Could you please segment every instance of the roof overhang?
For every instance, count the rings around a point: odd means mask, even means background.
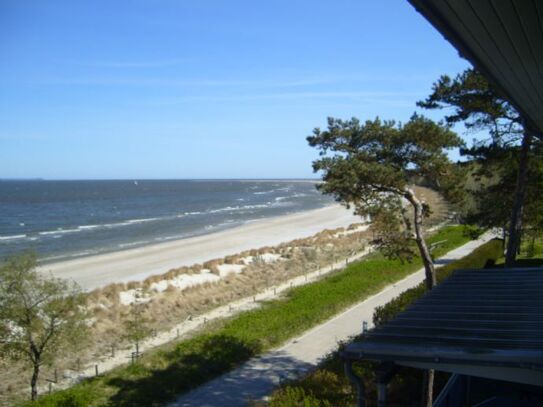
[[[543,386],[543,268],[518,269],[459,270],[391,321],[369,332],[362,341],[349,344],[343,353],[344,358],[350,360],[373,360],[426,369],[432,369],[493,379]]]
[[[513,104],[523,117],[529,129],[541,136],[543,128],[543,2],[536,0],[483,0],[479,1],[467,0],[408,0],[468,61],[491,81],[497,90]]]

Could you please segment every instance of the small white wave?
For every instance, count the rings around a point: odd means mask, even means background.
[[[78,226],[78,229],[82,230],[86,230],[98,228],[106,225],[81,225],[83,226]]]
[[[137,241],[133,242],[118,244],[119,249],[120,248],[124,248],[131,247],[139,245],[144,245],[150,242],[148,241]]]
[[[25,234],[20,234],[16,235],[12,235],[4,236],[0,236],[0,240],[12,240],[23,239],[27,237],[27,235]]]
[[[246,205],[240,208],[243,209],[241,210],[248,209],[267,208],[271,206],[271,203],[266,203],[268,204],[260,204],[250,205]]]
[[[240,207],[238,206],[233,207],[229,206],[227,207],[221,208],[213,210],[210,210],[209,213],[216,213],[230,211],[239,210]]]
[[[45,261],[49,261],[66,259],[70,258],[79,257],[96,254],[100,252],[99,250],[86,250],[88,251],[84,251],[75,253],[58,255],[54,256],[45,257],[41,260]]]
[[[81,230],[79,226],[78,228],[72,229],[64,229],[60,228],[56,230],[50,231],[46,231],[40,232],[37,234],[45,236],[50,235],[54,235],[70,233],[81,232]]]
[[[143,218],[141,219],[133,219],[121,222],[113,223],[99,224],[83,225],[77,226],[77,228],[68,229],[64,229],[60,228],[55,230],[45,231],[37,233],[44,236],[51,235],[60,235],[68,233],[73,233],[90,230],[101,228],[112,228],[131,225],[159,220],[161,218]]]
[[[153,218],[148,218],[136,219],[128,220],[127,223],[129,224],[133,224],[149,222],[155,221],[161,219],[160,218],[155,218],[157,217]]]
[[[187,234],[180,234],[178,235],[173,235],[161,237],[158,237],[153,240],[157,241],[164,241],[175,240],[189,237],[191,235]]]
[[[230,212],[241,211],[251,209],[263,208],[267,208],[271,206],[271,202],[266,204],[256,204],[252,205],[234,206],[230,206],[213,210],[211,210],[207,213],[211,213]]]

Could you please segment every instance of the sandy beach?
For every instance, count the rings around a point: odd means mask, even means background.
[[[142,280],[149,276],[164,273],[173,268],[194,264],[255,248],[274,245],[291,240],[310,236],[322,230],[348,226],[361,221],[360,217],[354,216],[351,211],[339,205],[335,205],[315,210],[251,222],[238,227],[210,234],[127,250],[44,265],[39,271],[51,272],[54,276],[74,280],[86,291],[115,282],[124,282]]]

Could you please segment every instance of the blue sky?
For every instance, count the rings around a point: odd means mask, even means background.
[[[378,117],[406,121],[415,109],[415,102],[428,94],[434,81],[443,73],[454,74],[469,66],[457,53],[405,0],[267,1],[148,0],[112,1],[1,0],[0,5],[0,178],[37,177],[52,179],[155,178],[237,178],[312,177],[311,162],[317,154],[304,140],[314,127],[324,126],[327,116],[367,119]]]

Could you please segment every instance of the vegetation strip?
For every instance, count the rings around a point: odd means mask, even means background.
[[[216,330],[179,343],[173,349],[150,351],[135,364],[115,369],[103,376],[85,381],[69,389],[41,397],[36,404],[41,406],[68,405],[72,406],[131,405],[158,405],[173,399],[181,393],[189,390],[230,370],[241,363],[258,354],[273,347],[329,318],[351,305],[379,291],[386,286],[405,277],[421,267],[421,260],[417,257],[410,263],[386,259],[376,254],[364,260],[352,264],[331,276],[312,284],[292,289],[284,299],[271,301],[265,304],[260,309],[244,313],[226,322]],[[444,241],[432,254],[438,257],[470,240],[463,232],[463,227],[445,227],[429,239],[429,243]]]

